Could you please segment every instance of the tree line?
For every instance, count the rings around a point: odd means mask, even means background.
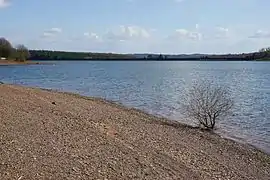
[[[215,60],[243,60],[247,61],[251,60],[270,60],[270,47],[268,48],[263,48],[261,49],[257,52],[250,53],[234,54],[230,54],[212,55],[207,55],[200,58],[208,61]]]
[[[14,47],[12,45],[8,40],[4,38],[0,38],[0,58],[10,59],[19,61],[32,60],[92,60],[90,59],[97,60],[139,60],[141,59],[129,54],[102,53],[86,52],[67,52],[63,51],[41,50],[28,50],[28,48],[22,44],[20,44]],[[204,60],[208,61],[215,60],[270,60],[270,47],[266,48],[262,48],[257,52],[251,53],[235,54],[213,55],[209,55],[198,57],[192,58],[186,57],[185,60]],[[142,60],[172,60],[166,56],[158,55],[160,56],[155,57],[151,55],[147,55],[150,56],[146,58],[142,58]],[[180,58],[176,60],[182,60]]]
[[[28,59],[30,56],[30,54],[28,48],[22,44],[20,44],[14,47],[12,45],[8,40],[4,38],[0,38],[0,58],[9,59],[20,61],[24,61]]]
[[[133,56],[129,55],[120,54],[108,53],[99,53],[79,52],[70,52],[60,51],[40,50],[30,50],[30,53],[31,55],[29,59],[32,60],[91,60],[91,59],[95,60],[102,59],[100,60],[121,59],[130,59],[134,58]]]
[[[262,55],[262,57],[261,58],[257,58],[263,60],[263,59],[267,59],[270,60],[270,47],[266,47],[268,48],[263,48],[259,50],[258,54]]]
[[[12,45],[8,40],[4,38],[0,38],[0,56],[1,60],[2,58],[20,61],[31,60],[81,60],[100,59],[104,60],[117,59],[133,59],[135,58],[131,55],[120,54],[108,53],[100,53],[78,52],[67,52],[63,51],[41,50],[28,50],[28,48],[22,44],[20,44],[14,47]]]

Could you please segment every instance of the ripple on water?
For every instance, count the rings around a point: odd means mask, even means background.
[[[45,88],[49,88],[79,93],[84,95],[101,97],[124,104],[130,107],[135,107],[156,115],[163,116],[189,124],[194,124],[183,117],[181,113],[180,104],[185,90],[194,80],[205,79],[209,79],[221,84],[227,85],[231,88],[235,103],[235,110],[232,117],[220,122],[218,132],[226,136],[252,144],[270,153],[270,72],[270,62],[124,62],[120,62],[60,62],[53,65],[17,66],[6,66],[0,67],[0,81],[28,86],[35,86]]]

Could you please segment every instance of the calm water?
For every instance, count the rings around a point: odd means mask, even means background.
[[[183,118],[179,109],[184,89],[189,86],[191,82],[202,78],[213,80],[218,83],[226,84],[231,87],[236,104],[236,108],[232,117],[220,122],[218,132],[222,135],[252,144],[270,153],[270,62],[58,62],[53,65],[10,66],[4,66],[0,67],[0,81],[28,86],[33,86],[45,88],[51,88],[65,91],[76,92],[84,95],[101,97],[122,103],[127,106],[138,108],[146,111],[150,113],[186,123],[191,123]]]

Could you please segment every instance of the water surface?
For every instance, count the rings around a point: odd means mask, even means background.
[[[58,62],[53,65],[6,66],[0,66],[0,81],[28,86],[32,86],[45,88],[49,88],[79,93],[83,95],[100,97],[119,102],[127,106],[141,109],[155,115],[167,117],[167,118],[190,124],[192,123],[184,118],[180,110],[180,105],[184,90],[189,86],[193,80],[206,79],[229,86],[232,91],[232,95],[235,99],[236,107],[232,117],[222,121],[218,125],[218,132],[222,135],[249,143],[269,153],[270,153],[270,62],[156,62],[114,62],[110,61],[104,62],[84,62],[86,61],[70,62]]]

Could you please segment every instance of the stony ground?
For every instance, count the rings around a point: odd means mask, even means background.
[[[26,61],[22,62],[13,60],[0,60],[0,66],[3,66],[10,65],[8,66],[13,65],[30,65],[39,64],[41,63],[30,61]]]
[[[180,124],[151,116],[139,111],[125,108],[121,106],[98,99],[82,97],[74,94],[51,92],[51,91],[0,84],[0,180],[11,179],[27,180],[36,179],[139,179],[183,179],[187,180],[198,179],[238,179],[249,180],[253,179],[266,180],[270,178],[270,156],[254,149],[246,145],[242,145],[222,138],[214,134],[185,126]]]

